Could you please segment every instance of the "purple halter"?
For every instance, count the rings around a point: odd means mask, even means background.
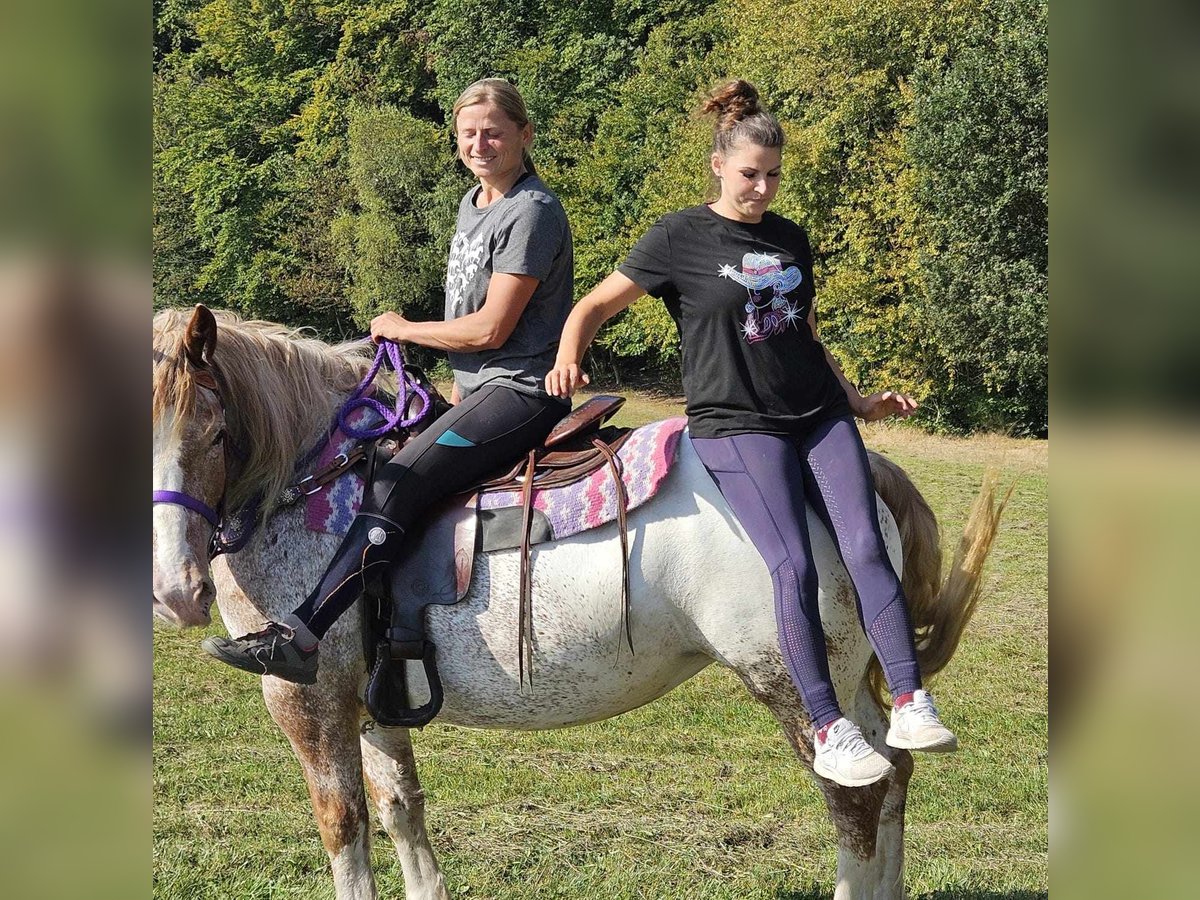
[[[166,490],[154,490],[152,498],[154,503],[167,503],[182,506],[201,515],[215,528],[220,526],[220,517],[216,511],[201,501],[185,493]]]
[[[202,501],[186,493],[168,490],[154,490],[152,494],[152,504],[164,503],[181,506],[200,515],[211,524],[214,530],[209,542],[209,553],[210,559],[219,554],[219,538],[223,517],[221,511],[224,505],[224,488],[216,510]],[[244,463],[248,455],[236,441],[227,433],[223,433],[226,464],[226,478],[228,482],[230,468],[237,464]],[[211,374],[211,381],[197,380],[200,386],[213,392],[222,410],[226,410],[222,388],[224,381],[215,367],[208,367],[205,371]]]

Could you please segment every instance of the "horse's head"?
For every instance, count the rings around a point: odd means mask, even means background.
[[[209,545],[220,518],[229,466],[228,440],[220,374],[213,361],[218,327],[212,312],[198,304],[182,335],[155,332],[153,399],[153,608],[155,615],[179,627],[208,625],[215,592],[209,565]]]
[[[225,509],[240,510],[249,502],[262,503],[259,513],[268,517],[287,487],[295,483],[297,460],[324,436],[337,409],[373,367],[374,347],[369,342],[357,341],[331,346],[298,330],[266,322],[246,321],[229,312],[213,313],[201,305],[191,312],[170,309],[155,316],[153,384],[154,457],[154,611],[158,616],[180,626],[207,625],[215,595],[209,564],[211,547]],[[401,439],[409,438],[449,406],[420,370],[409,370],[409,385],[416,381],[429,396],[432,407]],[[415,419],[423,403],[416,392],[408,393],[405,415]]]

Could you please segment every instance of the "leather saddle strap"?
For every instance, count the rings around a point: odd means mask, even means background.
[[[592,444],[604,455],[615,482],[618,524],[622,556],[622,581],[621,614],[626,638],[631,654],[634,652],[632,640],[630,616],[630,589],[627,514],[628,498],[621,471],[621,464],[615,453],[600,438],[594,438]]]
[[[347,453],[339,457],[325,467],[289,486],[280,494],[279,503],[284,506],[291,506],[304,497],[317,492],[356,466],[368,456],[368,450],[360,443]],[[370,451],[374,453],[374,446]]]
[[[526,462],[527,467],[522,485],[522,500],[523,514],[520,553],[520,577],[518,643],[519,683],[523,684],[527,676],[531,689],[533,684],[532,615],[531,535],[533,516],[533,491],[537,454],[536,449],[529,452]]]
[[[539,448],[538,464],[541,470],[537,474],[536,487],[540,489],[557,487],[569,484],[589,474],[601,465],[600,454],[590,446],[575,450],[547,450]],[[501,475],[480,483],[477,488],[479,493],[506,492],[519,489],[519,483],[527,461],[523,458]],[[633,429],[618,433],[607,445],[616,453],[633,433]]]
[[[335,461],[302,482],[309,491],[320,488],[341,477],[345,472],[354,467],[368,454],[362,444],[356,446],[344,455],[344,461]]]

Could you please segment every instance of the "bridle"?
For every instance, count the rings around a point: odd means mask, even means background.
[[[153,490],[151,502],[176,505],[199,515],[209,522],[213,529],[209,539],[208,554],[210,561],[226,551],[220,538],[225,517],[225,502],[229,484],[235,480],[249,455],[243,445],[230,434],[228,426],[228,416],[225,401],[225,382],[218,369],[211,362],[199,368],[189,361],[188,365],[196,385],[214,395],[226,421],[216,439],[222,443],[225,459],[225,472],[220,496],[215,509],[187,492],[164,490]],[[156,351],[156,360],[162,358],[162,354]]]
[[[434,405],[427,390],[410,374],[399,344],[381,340],[373,364],[358,386],[339,410],[326,439],[339,427],[348,435],[362,440],[374,440],[390,432],[404,431],[424,420]],[[229,433],[226,403],[227,385],[218,368],[209,359],[201,366],[189,360],[187,364],[196,385],[213,393],[226,419],[226,425],[219,434],[225,453],[225,477],[216,509],[183,491],[153,490],[152,502],[177,505],[201,516],[213,526],[208,548],[209,561],[224,553],[235,553],[248,543],[263,497],[256,496],[234,513],[231,523],[226,514],[225,501],[229,485],[235,481],[249,456],[244,446]],[[385,360],[397,373],[398,390],[393,411],[369,394],[369,389]],[[380,424],[372,429],[351,425],[349,415],[363,406],[374,411]],[[296,464],[301,469],[314,459],[324,445],[322,440]],[[406,416],[410,392],[422,401],[420,410],[411,417]],[[233,535],[228,541],[222,536],[228,527]],[[164,355],[155,350],[155,361],[163,359]],[[297,497],[313,492],[300,488]],[[319,491],[324,482],[319,479],[314,489]],[[314,481],[312,475],[300,482]],[[343,455],[340,459],[344,463],[350,461]]]

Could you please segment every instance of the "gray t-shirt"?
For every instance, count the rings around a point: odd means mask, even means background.
[[[481,210],[473,204],[480,187],[471,188],[460,203],[455,233],[450,249],[445,287],[445,319],[450,320],[478,311],[484,304],[492,273],[531,275],[540,281],[508,340],[498,349],[464,353],[450,352],[449,357],[461,395],[465,397],[489,381],[499,378],[508,379],[515,388],[545,396],[544,379],[554,362],[562,330],[571,308],[573,287],[573,245],[568,220],[558,199],[535,174],[523,178],[501,198]]]

